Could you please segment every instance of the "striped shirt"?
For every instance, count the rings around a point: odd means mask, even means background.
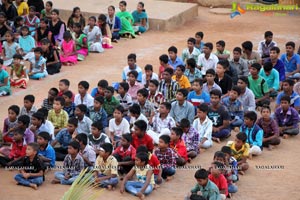
[[[121,106],[122,105],[126,111],[127,110],[128,110],[130,106],[131,106],[133,102],[131,97],[127,92],[124,96],[123,98],[119,93],[115,98],[118,100],[119,100]]]
[[[177,82],[173,80],[172,79],[170,83],[166,83],[165,80],[162,80],[159,85],[158,90],[158,91],[162,93],[164,97],[166,102],[170,102],[174,100],[175,100],[176,96],[176,93],[179,88],[179,86]]]
[[[155,94],[151,94],[149,91],[148,101],[149,101],[154,105],[155,109],[158,109],[160,104],[164,102],[165,101],[164,96],[161,92],[156,91],[156,93]]]

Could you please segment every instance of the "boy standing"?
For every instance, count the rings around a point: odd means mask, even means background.
[[[226,50],[225,49],[225,41],[221,40],[217,42],[216,43],[216,47],[217,51],[215,53],[216,56],[218,57],[219,61],[222,60],[228,60],[230,57],[230,51]]]
[[[89,87],[89,83],[86,81],[80,81],[78,85],[78,90],[79,94],[76,94],[74,101],[75,105],[83,104],[89,107],[93,106],[94,99],[88,92]]]
[[[39,158],[37,154],[39,147],[40,146],[36,143],[31,143],[27,145],[26,154],[23,161],[22,167],[23,169],[19,171],[21,172],[14,177],[18,184],[31,187],[32,188],[36,190],[38,189],[38,186],[42,184],[44,180],[44,167],[43,163]]]
[[[137,103],[141,108],[141,113],[149,120],[151,116],[153,116],[155,114],[155,110],[153,104],[148,101],[147,99],[149,91],[145,88],[142,89],[138,90],[137,95]]]
[[[179,89],[177,92],[176,97],[176,101],[172,103],[172,107],[170,112],[170,116],[175,120],[176,124],[178,124],[179,126],[180,121],[184,118],[186,118],[192,123],[194,119],[195,113],[194,107],[190,102],[186,101],[186,98],[188,94],[188,91],[185,89]]]
[[[100,121],[101,122],[103,127],[108,127],[108,119],[107,113],[104,109],[104,103],[105,101],[103,96],[97,96],[94,100],[94,106],[89,108],[89,118],[94,122]]]
[[[163,73],[163,79],[159,84],[158,91],[162,93],[164,97],[167,102],[171,102],[175,100],[177,90],[179,89],[179,86],[177,82],[171,78],[174,72],[173,69],[167,68],[166,68]]]
[[[211,100],[211,104],[209,107],[208,115],[209,119],[213,122],[213,126],[212,139],[219,143],[220,139],[227,138],[230,134],[229,123],[230,119],[230,115],[229,115],[227,110],[224,106],[220,104],[221,96],[221,92],[218,90],[213,90],[210,92]]]
[[[255,96],[255,102],[257,107],[260,107],[265,104],[268,105],[270,104],[269,92],[269,88],[267,83],[264,78],[262,78],[259,74],[259,73],[261,69],[261,65],[258,63],[253,63],[250,68],[250,72],[251,76],[248,76],[248,80],[249,82],[248,86],[250,90],[252,90]]]
[[[81,133],[76,136],[75,139],[80,145],[79,155],[81,155],[84,161],[84,167],[87,168],[91,169],[94,165],[96,158],[96,154],[94,150],[88,143],[88,138],[86,134]]]
[[[203,83],[201,79],[195,79],[194,83],[193,84],[193,91],[189,92],[188,96],[187,97],[187,101],[191,102],[194,105],[195,109],[200,105],[203,103],[207,103],[207,105],[210,101],[210,97],[209,94],[203,91],[202,90]]]
[[[137,73],[136,79],[138,82],[142,82],[142,69],[138,66],[136,64],[136,54],[130,53],[132,54],[129,54],[127,58],[128,66],[126,66],[123,70],[122,75],[122,79],[124,82],[128,81],[129,77],[129,72],[132,71],[136,71]]]
[[[187,43],[187,48],[184,49],[182,53],[182,61],[185,62],[187,61],[185,60],[192,58],[196,61],[198,60],[198,56],[202,53],[195,47],[196,41],[196,39],[194,38],[188,38]]]
[[[202,78],[202,74],[200,70],[198,69],[196,64],[196,60],[192,58],[188,58],[190,59],[187,59],[186,64],[186,68],[184,74],[188,79],[191,84],[193,84],[193,83],[195,79],[200,79]]]
[[[229,66],[229,64],[228,60],[220,60],[217,65],[216,70],[217,77],[216,75],[215,79],[215,83],[219,85],[222,90],[222,93],[223,97],[228,96],[230,90],[231,90],[233,82],[231,77],[225,73]]]
[[[137,99],[137,91],[140,89],[144,88],[143,84],[142,84],[137,81],[138,73],[137,71],[131,71],[129,72],[128,73],[128,80],[129,88],[128,93],[132,98],[132,100],[134,103]]]
[[[20,115],[28,115],[31,119],[31,117],[33,114],[33,113],[37,112],[37,108],[33,105],[35,101],[35,97],[32,95],[26,95],[24,98],[24,106],[21,108]]]
[[[78,126],[76,130],[77,133],[84,133],[88,135],[90,134],[91,130],[91,124],[93,123],[91,119],[90,118],[86,116],[87,110],[87,109],[86,105],[82,104],[78,104],[80,105],[77,105],[75,111],[75,115],[78,120]]]
[[[233,59],[229,61],[230,66],[238,71],[237,72],[238,77],[243,76],[247,76],[249,75],[249,71],[247,63],[243,58],[241,58],[242,49],[239,47],[235,47],[233,50]]]
[[[181,128],[183,132],[182,139],[184,142],[186,146],[186,149],[188,158],[192,159],[196,157],[198,155],[199,151],[199,142],[200,140],[198,131],[193,127],[187,119],[182,119],[180,123],[180,128]],[[172,133],[171,134],[172,136]]]
[[[64,98],[62,97],[56,97],[54,101],[53,109],[49,111],[48,118],[49,121],[52,122],[52,123],[55,128],[54,133],[55,135],[61,130],[66,127],[67,127],[68,119],[68,113],[65,111],[63,109],[65,102]]]
[[[299,55],[294,53],[295,49],[295,43],[290,41],[291,42],[287,42],[285,46],[286,46],[286,53],[281,55],[280,61],[281,60],[284,64],[285,68],[286,78],[291,77],[296,74],[299,73],[300,73],[300,57]]]
[[[256,107],[255,101],[255,97],[253,93],[248,87],[249,83],[248,78],[247,76],[240,76],[238,80],[237,85],[240,89],[241,91],[241,93],[238,98],[242,103],[243,104],[244,112],[249,111],[254,111]]]
[[[277,46],[277,43],[272,40],[273,38],[273,33],[270,31],[266,31],[264,35],[265,40],[259,42],[258,48],[258,52],[260,55],[263,61],[264,64],[265,62],[270,56],[270,49],[273,47]]]
[[[114,88],[112,86],[108,86],[105,90],[105,95],[103,107],[107,114],[108,119],[109,118],[112,118],[113,113],[115,108],[119,105],[120,105],[120,102],[113,96],[114,94]]]
[[[146,122],[142,120],[139,120],[134,123],[134,132],[132,135],[132,145],[134,148],[138,148],[139,146],[144,145],[148,148],[148,151],[152,151],[154,147],[152,138],[146,133],[147,128],[147,124]]]
[[[175,46],[171,46],[168,50],[169,58],[168,64],[172,66],[174,71],[175,69],[176,71],[177,66],[180,65],[184,65],[184,63],[181,58],[177,56],[178,51],[176,47]]]
[[[190,90],[191,85],[188,78],[184,75],[185,67],[182,65],[178,65],[175,72],[175,76],[174,74],[172,77],[173,80],[178,82],[180,88],[184,88]]]
[[[280,107],[278,107],[275,111],[275,118],[277,123],[279,127],[279,134],[283,136],[284,139],[288,138],[289,135],[298,135],[299,133],[299,128],[298,124],[299,120],[299,116],[298,113],[294,108],[290,107],[290,103],[291,99],[289,96],[282,96],[280,100]]]
[[[214,80],[215,80],[216,74],[215,70],[213,69],[209,69],[206,71],[206,75],[205,77],[207,82],[205,83],[204,83],[203,87],[203,91],[209,94],[213,89],[217,89],[218,90],[222,93],[222,90],[218,84],[216,84]]]
[[[215,71],[218,61],[219,61],[218,57],[214,54],[212,52],[213,48],[213,44],[209,42],[207,43],[205,43],[203,49],[203,53],[199,55],[197,63],[198,66],[201,70],[202,75],[206,75],[206,71],[209,69],[214,69]]]

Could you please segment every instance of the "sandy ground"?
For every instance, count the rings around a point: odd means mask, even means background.
[[[44,80],[38,81],[31,81],[27,90],[15,90],[13,96],[5,97],[0,99],[0,122],[7,116],[7,106],[14,104],[22,105],[24,95],[33,93],[36,97],[36,105],[39,106],[43,98],[47,97],[47,92],[49,88],[54,86],[58,87],[58,81],[63,78],[68,78],[71,82],[71,88],[75,93],[77,90],[77,83],[81,80],[88,80],[92,86],[96,86],[98,80],[105,78],[111,83],[121,79],[121,72],[127,61],[127,55],[133,52],[137,53],[137,64],[142,67],[149,63],[158,68],[159,64],[158,58],[161,54],[166,53],[169,46],[173,45],[177,46],[180,51],[186,46],[186,39],[198,31],[203,31],[205,34],[204,41],[210,41],[214,43],[221,39],[226,41],[227,49],[232,50],[235,46],[239,46],[244,40],[250,40],[254,43],[256,48],[259,41],[263,39],[263,33],[267,30],[272,30],[274,33],[274,39],[278,43],[280,48],[284,51],[284,44],[290,40],[295,41],[298,45],[300,44],[299,33],[300,15],[296,16],[282,16],[270,17],[264,16],[260,13],[248,12],[244,15],[231,19],[226,15],[216,15],[210,14],[206,8],[199,8],[199,17],[174,31],[170,32],[158,32],[150,31],[141,37],[133,40],[128,40],[122,39],[112,50],[108,50],[102,54],[91,54],[86,61],[72,67],[63,67],[62,72],[57,75],[48,77]],[[295,171],[299,169],[300,137],[298,136],[287,140],[283,140],[279,147],[272,151],[264,150],[264,154],[249,161],[250,168],[246,175],[242,176],[237,184],[239,188],[238,194],[234,194],[233,199],[237,199],[250,200],[255,199],[259,200],[272,199],[290,199],[294,200],[299,199],[299,193],[296,185],[299,181],[300,175]],[[45,181],[38,191],[33,191],[32,189],[15,185],[13,178],[16,173],[0,169],[0,199],[7,199],[16,200],[27,196],[33,199],[42,199],[49,200],[60,199],[69,186],[51,185],[50,182],[53,177],[53,172],[48,173]],[[195,183],[194,177],[195,169],[188,170],[177,170],[175,179],[168,183],[164,183],[160,188],[152,193],[148,198],[153,200],[170,199],[183,199],[184,196]],[[221,148],[225,143],[217,144],[199,156],[189,165],[200,166],[207,168],[212,160],[213,153]],[[137,199],[129,194],[120,195],[118,191],[112,192],[104,191],[99,199],[115,198],[122,199]],[[256,168],[259,166],[274,166],[272,165],[284,167],[280,170],[260,170]],[[235,138],[233,133],[229,139]]]

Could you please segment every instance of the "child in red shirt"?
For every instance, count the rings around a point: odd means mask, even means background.
[[[4,167],[8,166],[12,166],[16,167],[21,165],[22,163],[21,159],[25,156],[26,152],[27,145],[26,144],[23,137],[24,135],[24,130],[20,129],[18,129],[14,131],[13,139],[12,148],[8,157],[4,156],[0,156],[0,165],[4,166]]]
[[[212,163],[211,170],[211,175],[210,173],[208,177],[213,183],[217,184],[216,185],[219,189],[220,194],[220,198],[225,200],[228,195],[228,188],[227,181],[223,174],[222,175],[222,170],[225,169],[225,166],[221,163],[217,161],[216,161]]]
[[[146,146],[149,152],[152,152],[154,147],[153,140],[146,132],[147,128],[147,124],[146,122],[142,120],[139,120],[134,123],[134,132],[132,135],[132,145],[134,148],[138,148],[139,146],[144,145]]]
[[[132,138],[131,134],[123,134],[121,140],[121,146],[118,147],[114,150],[113,155],[117,160],[118,162],[119,170],[118,170],[120,174],[127,174],[135,164],[136,149],[131,145],[132,139]]]
[[[183,134],[183,132],[181,128],[177,127],[173,127],[171,131],[171,136],[170,134],[171,140],[170,145],[169,145],[171,149],[173,149],[175,153],[177,153],[178,156],[176,160],[176,164],[179,166],[181,166],[185,165],[188,160],[187,150],[184,142],[181,138],[181,137]]]

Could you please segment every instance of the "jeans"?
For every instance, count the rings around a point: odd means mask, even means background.
[[[162,173],[162,178],[165,179],[170,176],[173,176],[174,175],[176,171],[174,167],[166,167],[168,168],[163,168]]]
[[[238,191],[238,187],[236,185],[230,184],[228,186],[228,192],[231,193],[236,193]]]
[[[75,176],[74,176],[66,180],[64,177],[65,177],[65,176],[64,172],[55,172],[55,178],[59,180],[60,180],[61,184],[64,185],[72,185],[72,184],[76,179],[78,176],[79,175]]]
[[[140,191],[144,185],[146,183],[144,183],[137,181],[127,181],[125,185],[125,187],[126,191],[127,191],[132,194],[135,195],[140,192]],[[146,195],[150,194],[153,190],[153,186],[150,184],[149,184],[144,192],[145,196]]]
[[[230,134],[230,130],[228,129],[223,129],[218,132],[216,132],[212,133],[212,136],[217,138],[221,138],[219,139],[224,138],[225,138]]]
[[[43,183],[43,178],[42,176],[36,177],[30,177],[27,179],[24,178],[22,174],[17,174],[14,178],[18,183],[25,186],[29,186],[31,184],[35,184],[39,186],[40,185]]]
[[[232,128],[236,127],[240,127],[243,123],[244,121],[238,117],[236,117],[236,120],[231,123],[230,126]]]
[[[117,185],[119,181],[118,182],[118,177],[114,177],[116,178],[112,178],[104,180],[100,182],[100,187],[105,187],[105,189],[108,185],[115,186]],[[98,177],[102,177],[107,176],[103,174],[99,174]]]

